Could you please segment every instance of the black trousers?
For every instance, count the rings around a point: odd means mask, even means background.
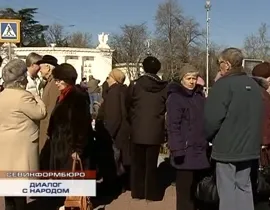
[[[160,145],[149,145],[133,144],[132,147],[131,170],[131,192],[132,198],[138,199],[155,200],[157,191],[156,186],[157,188],[157,163],[160,149]]]
[[[5,210],[26,210],[27,204],[27,202],[26,197],[5,197]]]
[[[195,198],[195,193],[197,186],[197,185],[202,179],[208,175],[209,175],[210,171],[208,170],[196,170],[192,171],[188,170],[177,170],[176,179],[176,189],[177,203],[176,201],[177,210],[216,210],[219,208],[216,206],[211,206],[199,201]]]

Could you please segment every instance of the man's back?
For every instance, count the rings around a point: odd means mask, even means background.
[[[132,126],[132,141],[137,144],[147,144],[151,145],[160,144],[164,141],[165,137],[164,127],[165,119],[165,106],[167,95],[167,82],[161,80],[155,75],[148,74],[137,79],[134,84],[130,86],[129,91],[132,91],[128,94],[131,96],[130,107],[130,112],[129,114]]]
[[[98,90],[98,86],[100,82],[101,81],[94,78],[90,79],[92,80],[89,80],[87,84],[88,84],[88,91],[91,95],[91,93],[96,93]]]
[[[215,160],[222,161],[235,162],[255,159],[259,158],[260,152],[260,145],[262,138],[263,105],[261,88],[254,80],[243,73],[239,73],[235,74],[229,75],[218,80],[212,89],[207,100],[205,109],[206,123],[206,131],[208,140],[213,140],[213,147],[212,156]]]

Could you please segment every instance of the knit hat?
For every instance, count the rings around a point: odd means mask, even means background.
[[[26,77],[27,68],[25,62],[19,59],[14,59],[10,61],[4,66],[4,67],[2,71],[2,79],[3,79],[5,83],[9,83],[13,82],[18,81]]]
[[[76,80],[78,76],[76,69],[71,65],[67,63],[62,63],[64,64],[61,64],[54,69],[53,68],[52,74],[54,78],[54,79],[66,81],[65,82],[72,85],[76,83]]]
[[[253,76],[266,78],[270,77],[270,63],[266,62],[263,62],[263,63],[256,65],[253,70],[252,73]]]
[[[159,60],[155,57],[151,56],[147,56],[149,57],[145,58],[142,64],[143,64],[144,71],[147,73],[153,74],[157,74],[161,68],[161,64]]]
[[[124,83],[125,79],[125,75],[121,70],[117,69],[113,69],[109,74],[109,76],[113,78],[117,83],[122,84]]]
[[[194,66],[189,64],[185,64],[180,70],[178,74],[179,80],[182,80],[184,76],[188,73],[198,73],[199,75],[199,72]]]

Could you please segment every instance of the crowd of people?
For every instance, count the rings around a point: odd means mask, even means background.
[[[161,146],[167,141],[170,154],[170,163],[176,172],[176,210],[254,210],[257,203],[261,201],[257,184],[262,172],[269,166],[268,162],[270,138],[270,97],[269,93],[270,63],[265,62],[255,67],[251,75],[245,74],[242,64],[244,57],[240,49],[227,47],[219,56],[219,74],[208,95],[204,90],[204,82],[199,74],[199,70],[191,64],[184,64],[172,81],[164,81],[157,74],[161,69],[161,62],[153,56],[146,57],[143,62],[144,74],[131,82],[128,86],[124,84],[126,77],[120,69],[112,69],[103,85],[91,75],[88,79],[83,78],[80,84],[76,84],[77,72],[73,66],[67,63],[58,64],[58,60],[50,55],[41,56],[35,53],[28,54],[25,62],[15,58],[5,65],[2,70],[3,88],[0,94],[0,158],[5,161],[0,161],[0,171],[61,170],[71,170],[73,161],[79,159],[83,162],[84,168],[97,170],[97,183],[107,183],[112,188],[118,188],[122,193],[130,189],[132,198],[149,202],[155,202],[159,184],[157,174],[158,160]],[[210,194],[216,189],[218,196],[218,203],[208,203],[197,196],[198,185],[210,176],[214,178],[214,187],[207,186]],[[26,209],[26,197],[5,197],[6,209],[22,210]],[[270,183],[265,177],[264,182]]]

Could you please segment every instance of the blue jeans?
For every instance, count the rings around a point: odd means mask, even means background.
[[[91,93],[89,94],[90,102],[90,113],[93,114],[93,106],[95,102],[99,102],[99,94],[97,93]]]

